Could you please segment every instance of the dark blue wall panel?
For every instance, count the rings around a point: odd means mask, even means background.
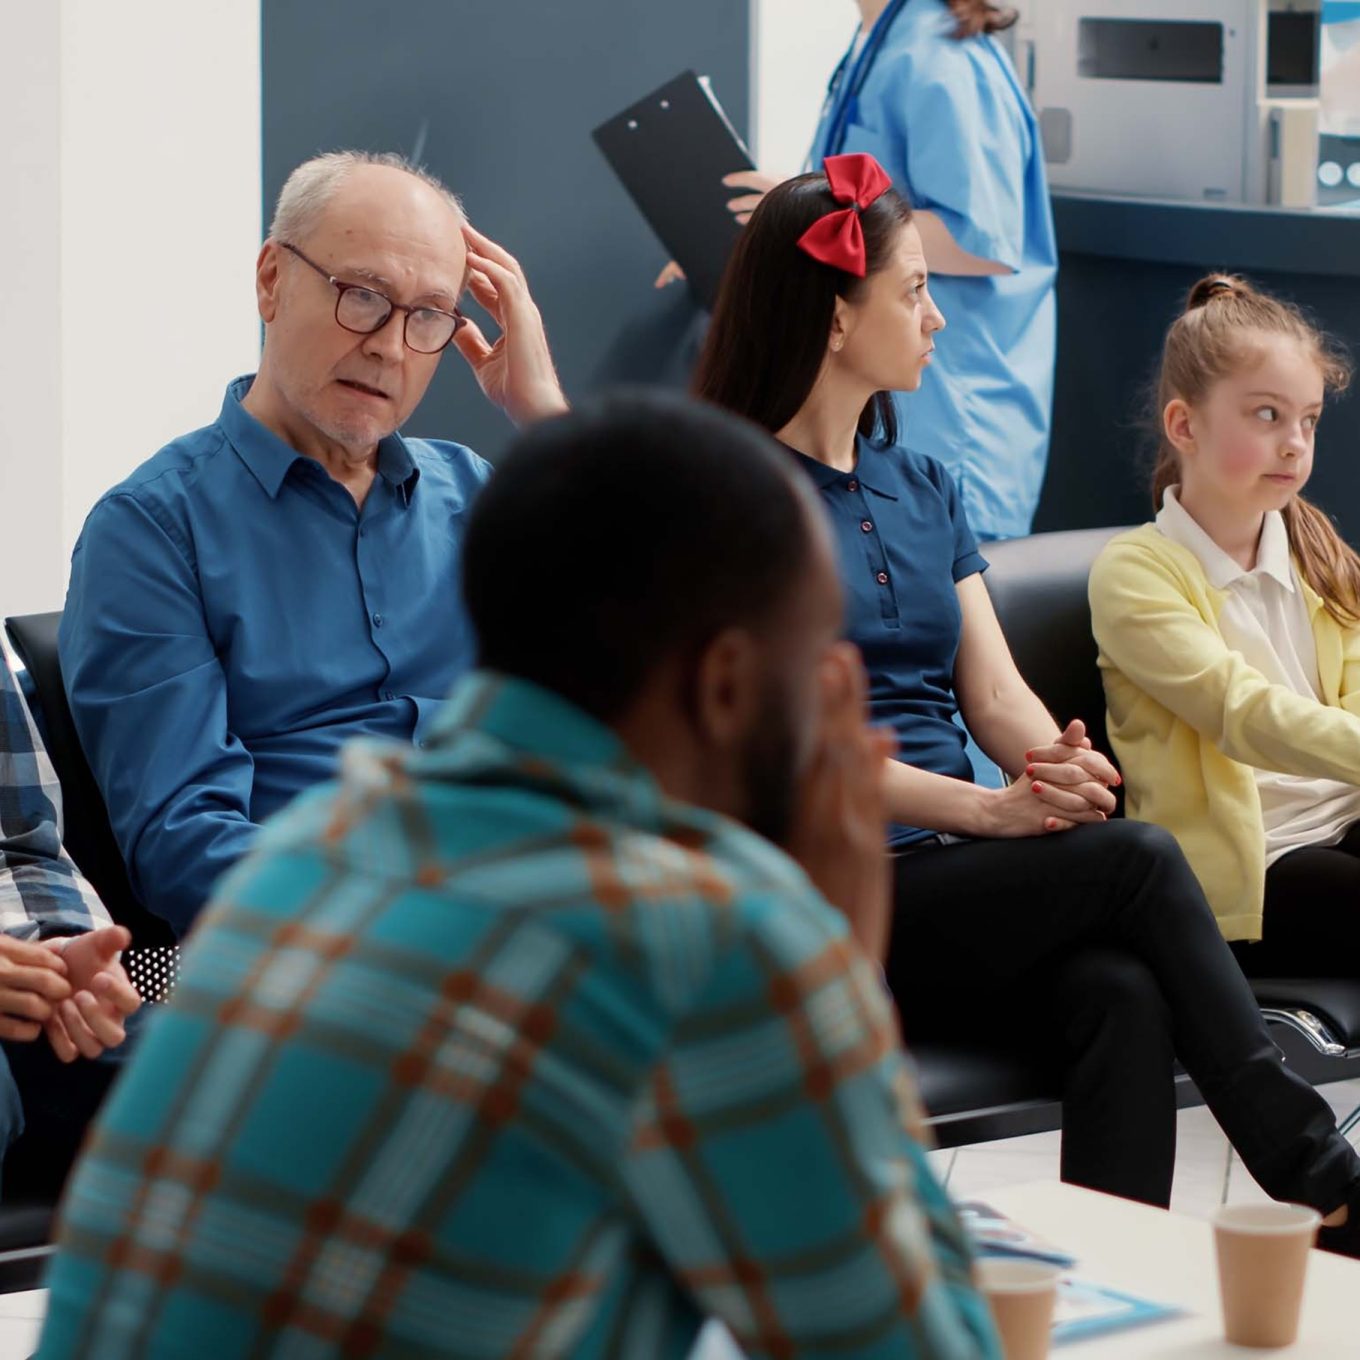
[[[749,111],[749,4],[741,0],[464,0],[262,0],[264,182],[266,220],[288,170],[317,151],[351,146],[416,154],[462,195],[474,223],[506,245],[523,263],[544,317],[564,381],[573,398],[614,381],[683,380],[696,315],[682,287],[654,294],[651,284],[665,257],[589,139],[592,127],[687,66],[710,75],[737,129],[746,131]],[[512,431],[485,402],[460,357],[451,348],[426,399],[410,421],[409,432],[460,439],[493,459]]]

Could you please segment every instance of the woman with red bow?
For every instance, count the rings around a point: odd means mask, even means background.
[[[1057,249],[1037,119],[1000,36],[1016,22],[1016,10],[987,0],[858,0],[860,27],[830,82],[808,165],[841,153],[866,152],[876,156],[915,211],[925,254],[953,328],[913,401],[895,396],[906,445],[938,459],[952,474],[975,534],[984,540],[1027,535],[1038,503],[1047,463],[1055,364]],[[774,180],[758,170],[727,175],[723,183],[741,192],[728,205],[742,221]]]
[[[1280,1061],[1252,995],[1177,844],[1155,826],[1113,818],[1116,773],[1074,721],[1061,731],[1015,667],[981,579],[986,568],[952,478],[939,461],[898,445],[891,391],[915,391],[945,320],[930,295],[925,253],[911,209],[871,155],[828,157],[824,172],[790,180],[767,193],[739,240],[725,274],[696,379],[696,394],[757,422],[783,442],[819,491],[839,552],[848,638],[860,648],[868,675],[871,716],[896,736],[897,756],[885,769],[896,906],[887,969],[909,1039],[974,1032],[1052,1054],[1064,1088],[1062,1175],[1069,1181],[1159,1205],[1170,1202],[1176,1129],[1173,1064],[1179,1057],[1256,1180],[1276,1198],[1312,1204],[1328,1217],[1321,1244],[1360,1255],[1360,1159],[1340,1134],[1327,1102]],[[1002,790],[976,785],[956,718],[959,713],[980,745],[1015,781]]]

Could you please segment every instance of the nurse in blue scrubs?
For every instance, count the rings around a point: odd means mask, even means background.
[[[897,399],[901,443],[944,464],[958,486],[970,525],[981,540],[1029,533],[1042,486],[1048,451],[1055,356],[1056,245],[1037,122],[1008,54],[993,35],[1016,18],[983,0],[858,0],[862,27],[833,77],[809,162],[818,167],[827,155],[868,151],[884,166],[915,211],[937,302],[950,323],[919,392],[909,404]],[[732,209],[745,219],[771,181],[753,172],[730,176],[724,183],[757,191],[733,200]]]

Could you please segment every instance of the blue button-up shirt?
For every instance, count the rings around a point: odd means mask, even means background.
[[[251,378],[230,384],[217,422],[169,444],[96,503],[77,543],[60,637],[61,661],[76,727],[105,800],[137,894],[181,933],[190,925],[220,874],[251,846],[257,825],[300,791],[334,774],[338,746],[357,734],[417,739],[472,657],[473,643],[459,596],[459,543],[470,504],[489,466],[461,444],[389,437],[378,445],[378,474],[362,507],[318,462],[297,452],[241,408]]]
[[[940,459],[956,480],[973,530],[986,539],[1028,534],[1041,491],[1047,460],[1055,364],[1057,248],[1037,120],[1004,47],[992,36],[955,40],[956,19],[943,0],[902,0],[887,7],[855,56],[847,57],[812,147],[815,169],[826,154],[867,151],[877,157],[912,205],[937,213],[963,251],[1008,266],[1006,274],[985,276],[932,275],[930,289],[948,323],[916,395],[895,394],[904,443]]]
[[[846,602],[846,636],[861,650],[869,680],[871,720],[894,730],[900,760],[936,774],[973,781],[973,770],[966,751],[966,735],[955,720],[958,712],[952,679],[963,620],[955,584],[987,568],[950,475],[936,459],[899,448],[880,449],[860,439],[855,470],[848,474],[800,454],[795,455],[819,490],[835,536]],[[889,840],[898,846],[933,834],[920,829],[894,825]]]
[[[484,674],[465,679],[422,752],[362,744],[348,752],[340,785],[308,794],[266,830],[255,855],[226,880],[186,959],[181,983],[110,1099],[68,1194],[40,1357],[330,1356],[682,1360],[707,1314],[726,1321],[749,1356],[838,1356],[869,1360],[996,1360],[1000,1349],[972,1277],[965,1233],[925,1157],[920,1111],[891,1005],[844,923],[790,858],[730,819],[669,799],[611,731],[537,687]]]

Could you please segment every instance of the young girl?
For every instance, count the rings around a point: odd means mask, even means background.
[[[696,380],[697,393],[750,418],[779,437],[819,491],[840,553],[848,636],[864,654],[874,720],[892,728],[900,751],[886,772],[896,893],[888,972],[908,1037],[973,1030],[1051,1055],[1064,1080],[1062,1175],[1079,1183],[1164,1205],[1170,1196],[1175,1136],[1173,1059],[1179,1056],[1254,1176],[1275,1197],[1307,1201],[1331,1216],[1323,1242],[1357,1252],[1360,1199],[1360,1159],[1339,1135],[1327,1103],[1279,1060],[1250,992],[1174,839],[1157,828],[1107,816],[1115,770],[1085,745],[1079,723],[1061,730],[1017,672],[981,579],[985,568],[950,476],[936,460],[895,447],[890,389],[915,390],[945,323],[929,295],[922,243],[907,206],[871,157],[852,154],[773,189],[756,209],[729,262]],[[983,750],[1018,779],[1004,790],[976,786],[954,718],[959,709]]]
[[[1214,275],[1199,282],[1167,334],[1157,396],[1161,446],[1154,478],[1155,522],[1112,540],[1092,570],[1090,597],[1109,710],[1109,731],[1127,783],[1129,816],[1165,827],[1178,839],[1240,961],[1256,975],[1358,974],[1360,958],[1360,562],[1324,515],[1300,496],[1312,469],[1315,434],[1326,395],[1346,386],[1349,366],[1294,307],[1258,292],[1240,278]]]

